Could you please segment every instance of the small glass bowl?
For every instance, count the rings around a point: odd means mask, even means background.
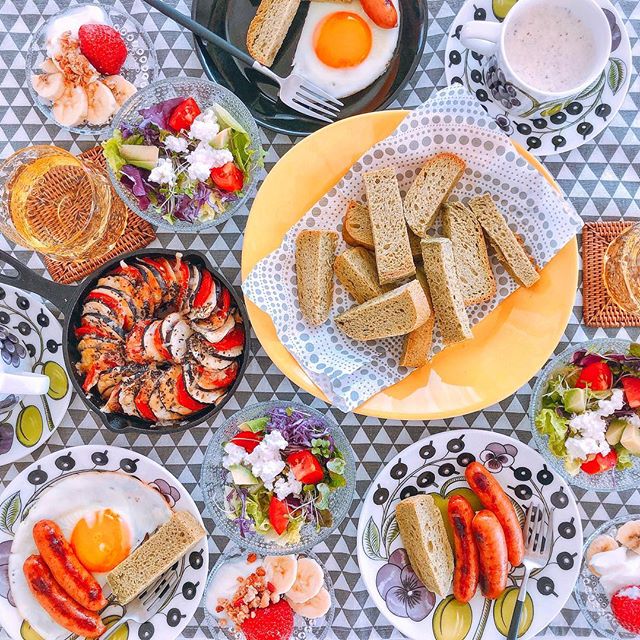
[[[43,63],[47,57],[46,34],[51,23],[71,11],[86,6],[97,6],[106,13],[113,27],[122,35],[128,50],[128,54],[120,74],[139,90],[155,80],[158,72],[158,63],[153,43],[141,24],[127,14],[103,3],[90,2],[73,5],[49,18],[33,35],[29,43],[26,56],[27,84],[32,101],[43,114],[63,129],[76,133],[101,136],[110,132],[111,124],[99,125],[91,125],[87,123],[78,126],[66,127],[57,123],[52,112],[52,105],[37,94],[32,85],[30,74],[40,72]]]
[[[307,552],[302,555],[315,560],[323,568],[324,576],[324,587],[328,590],[331,600],[331,606],[328,612],[323,617],[315,619],[307,619],[297,614],[294,615],[294,629],[291,637],[297,640],[323,640],[327,635],[333,623],[336,604],[335,594],[332,580],[323,562],[313,552]],[[212,614],[207,606],[207,598],[209,589],[217,573],[224,564],[243,557],[248,552],[237,551],[226,552],[221,555],[211,571],[208,578],[203,600],[203,607],[205,611],[205,622],[212,633],[213,637],[217,637],[217,633],[221,632],[228,640],[240,640],[244,637],[242,633],[234,631],[227,627],[220,626],[217,618]]]
[[[618,528],[625,523],[632,520],[640,520],[640,515],[625,515],[605,523],[592,534],[586,541],[583,549],[581,570],[575,588],[575,597],[583,615],[595,631],[612,640],[630,640],[639,638],[639,636],[623,629],[614,617],[610,607],[610,601],[603,588],[598,577],[589,570],[586,558],[587,551],[597,536],[607,534],[615,538]]]
[[[215,102],[227,110],[249,134],[254,157],[258,158],[262,156],[260,132],[254,119],[248,109],[235,95],[225,88],[207,80],[185,77],[178,77],[154,82],[128,99],[117,113],[112,123],[112,132],[125,123],[130,124],[142,121],[143,117],[139,114],[139,110],[149,107],[162,101],[177,97],[193,97],[203,111]],[[141,210],[136,199],[128,189],[124,187],[108,164],[108,172],[114,187],[118,194],[132,211],[158,228],[179,232],[190,232],[194,233],[219,225],[234,215],[244,204],[250,195],[260,172],[260,168],[255,162],[250,169],[248,179],[244,186],[243,195],[229,206],[223,214],[212,220],[191,223],[177,220],[173,225],[154,212]]]
[[[629,347],[632,343],[628,340],[616,339],[596,339],[571,346],[548,362],[539,374],[534,388],[530,405],[529,414],[533,438],[537,448],[546,460],[550,467],[570,484],[589,490],[606,492],[619,491],[640,486],[640,456],[630,456],[634,466],[621,471],[612,470],[592,475],[580,471],[575,475],[569,474],[565,468],[562,459],[555,456],[548,447],[548,436],[541,434],[535,424],[535,418],[541,406],[541,402],[549,380],[557,370],[570,363],[575,352],[582,350],[598,353],[613,352],[624,354],[628,353]]]
[[[349,511],[355,490],[356,471],[353,452],[349,442],[343,432],[332,419],[309,407],[291,402],[275,400],[246,407],[233,415],[219,428],[210,442],[203,460],[200,483],[206,505],[217,526],[237,545],[242,549],[252,550],[260,555],[281,555],[304,552],[326,539],[340,524]],[[256,532],[250,532],[245,537],[241,536],[237,527],[225,512],[225,490],[228,472],[222,465],[224,443],[228,442],[238,431],[238,427],[241,423],[264,416],[273,408],[287,408],[289,407],[325,422],[332,435],[337,449],[343,454],[346,464],[345,473],[346,485],[331,492],[329,496],[329,509],[332,514],[332,525],[318,530],[310,524],[303,525],[300,533],[301,539],[298,544],[283,545]]]

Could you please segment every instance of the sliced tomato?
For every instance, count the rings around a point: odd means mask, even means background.
[[[255,433],[248,431],[241,431],[232,438],[230,442],[244,449],[249,453],[252,453],[253,451],[263,439],[263,435],[260,433]]]
[[[97,384],[100,374],[106,370],[118,366],[118,362],[108,357],[102,357],[92,365],[88,370],[82,385],[83,391],[87,393]]]
[[[237,324],[223,339],[216,343],[207,343],[219,352],[227,351],[243,344],[244,340],[244,329],[242,325]]]
[[[192,398],[190,394],[187,392],[183,372],[176,378],[176,398],[179,404],[188,409],[196,411],[206,408],[208,405],[199,402]]]
[[[286,531],[289,521],[289,509],[286,503],[273,496],[272,495],[269,506],[269,520],[271,525],[278,535],[280,535]]]
[[[292,472],[296,479],[304,484],[317,484],[323,480],[324,476],[324,471],[317,457],[309,450],[303,450],[290,453],[286,460]]]
[[[202,278],[196,294],[193,301],[193,307],[197,308],[202,306],[207,300],[211,292],[214,285],[213,275],[205,268],[202,272]]]
[[[239,191],[242,189],[244,181],[244,175],[240,169],[232,162],[228,162],[222,166],[211,169],[210,176],[215,185],[222,190],[228,192],[234,192]]]
[[[597,454],[590,460],[583,463],[580,468],[587,474],[592,475],[600,473],[615,468],[618,458],[616,450],[612,449],[607,455]]]
[[[201,111],[195,100],[191,96],[175,107],[170,116],[168,122],[169,127],[175,131],[189,130],[191,125],[197,116],[200,115]]]
[[[154,345],[159,354],[167,361],[172,361],[172,356],[171,354],[165,345],[164,342],[161,329],[163,323],[159,322],[154,333],[153,340]]]
[[[188,263],[176,258],[174,269],[179,287],[179,290],[176,302],[177,309],[181,309],[186,295],[188,291],[189,281],[190,276]]]
[[[95,336],[101,338],[108,339],[110,340],[114,338],[112,334],[97,327],[93,325],[83,325],[76,328],[74,331],[75,336],[79,339],[81,339],[85,336]]]
[[[208,391],[227,387],[232,384],[236,377],[239,366],[237,361],[232,361],[225,369],[209,369],[203,366],[195,366],[194,369],[196,384],[201,388]]]
[[[134,397],[134,403],[137,410],[142,418],[152,422],[156,422],[157,418],[151,409],[147,400],[141,396],[140,392]]]
[[[170,288],[176,283],[176,277],[171,265],[167,259],[163,257],[157,259],[146,257],[141,259],[141,261],[151,266],[155,267],[163,279],[166,286]]]
[[[640,407],[640,378],[629,376],[624,376],[621,380],[626,400],[631,408],[636,408]]]
[[[607,363],[603,361],[599,361],[588,365],[583,369],[576,383],[576,387],[581,388],[589,388],[594,391],[603,391],[611,388],[613,381],[613,375],[611,370]]]
[[[209,324],[215,327],[221,326],[227,318],[230,309],[231,301],[231,295],[227,288],[223,286],[216,309],[213,312],[210,317],[202,321],[205,324]]]
[[[126,354],[129,359],[139,364],[143,364],[147,363],[149,359],[145,351],[143,340],[145,332],[152,320],[143,320],[136,323],[127,337],[125,349]]]

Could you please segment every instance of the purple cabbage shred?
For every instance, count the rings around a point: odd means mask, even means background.
[[[321,419],[294,410],[290,411],[282,407],[278,407],[271,410],[269,414],[270,418],[270,423],[266,426],[269,432],[276,430],[280,431],[283,437],[290,444],[287,448],[287,452],[310,448],[312,445],[311,441],[314,439],[324,438],[330,435],[326,425]]]
[[[168,129],[168,121],[171,114],[175,108],[186,99],[183,97],[177,97],[157,103],[148,108],[140,109],[139,113],[144,119],[139,128],[143,128],[148,123],[152,123],[162,129]]]

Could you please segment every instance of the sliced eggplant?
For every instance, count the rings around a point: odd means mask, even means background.
[[[213,279],[211,290],[205,301],[198,307],[192,307],[189,313],[189,318],[193,320],[204,320],[210,317],[214,312],[216,308],[221,289],[220,283],[214,278]]]
[[[127,378],[121,382],[118,399],[124,413],[131,416],[137,417],[141,417],[135,405],[135,398],[142,384],[143,380],[142,374]]]
[[[148,325],[143,335],[143,345],[144,351],[148,359],[157,362],[162,362],[166,361],[164,354],[157,348],[156,341],[156,334],[159,329],[162,322],[161,320],[155,320]]]
[[[195,411],[187,407],[180,403],[178,397],[177,381],[178,377],[182,375],[182,371],[180,367],[174,366],[163,374],[158,383],[158,388],[163,405],[170,411],[178,414],[182,416],[186,416],[191,414]]]
[[[144,364],[152,362],[152,358],[147,354],[143,340],[144,335],[152,320],[139,320],[134,326],[132,330],[127,337],[125,349],[127,358],[131,361],[140,364]]]
[[[108,317],[101,314],[91,312],[83,315],[81,319],[81,326],[93,326],[101,332],[116,339],[124,338],[124,330],[119,324]]]
[[[123,409],[120,405],[119,400],[120,387],[121,383],[117,383],[113,388],[102,410],[106,413],[123,413]]]
[[[215,404],[226,392],[227,388],[217,389],[208,391],[199,387],[196,382],[192,371],[185,369],[184,374],[185,383],[188,394],[198,402],[205,404]]]
[[[239,366],[237,361],[231,361],[225,369],[211,370],[201,365],[192,363],[187,363],[184,367],[186,376],[192,377],[195,385],[205,391],[210,391],[218,389],[227,388],[233,383],[237,375]]]
[[[89,313],[96,313],[110,318],[122,326],[123,324],[121,316],[109,306],[97,300],[88,300],[83,306],[82,311],[82,315]]]
[[[189,354],[194,360],[208,369],[215,370],[226,368],[229,364],[230,359],[225,357],[219,357],[213,350],[208,347],[209,343],[198,333],[194,333],[190,338],[188,344],[188,350]]]
[[[213,329],[207,324],[202,321],[192,323],[193,329],[204,337],[208,342],[213,343],[219,342],[221,340],[235,327],[235,319],[231,313],[229,313],[224,323],[216,329]]]
[[[167,287],[165,282],[157,268],[153,265],[137,262],[137,265],[150,287],[154,294],[154,297],[157,305],[161,304]]]
[[[195,296],[202,280],[202,273],[199,267],[193,264],[189,264],[189,280],[186,294],[184,297],[182,304],[182,312],[188,314],[192,307]]]
[[[168,410],[162,402],[159,385],[157,386],[152,393],[149,399],[149,406],[151,410],[157,418],[159,422],[165,423],[181,419],[183,417],[181,414]]]
[[[122,365],[103,371],[98,378],[97,385],[97,391],[102,397],[107,398],[110,394],[111,389],[117,384],[121,382],[123,378],[127,377],[133,373],[130,366]]]
[[[156,305],[153,293],[144,276],[138,267],[134,265],[130,265],[123,261],[121,261],[118,267],[110,273],[115,276],[124,278],[130,282],[134,289],[133,297],[142,301],[144,307],[145,315],[153,315]]]
[[[186,358],[188,340],[192,332],[191,326],[184,320],[180,319],[170,330],[167,338],[166,343],[174,361],[180,363]]]
[[[106,286],[104,287],[97,287],[90,292],[87,302],[91,299],[92,294],[102,297],[110,297],[113,301],[113,306],[117,309],[117,313],[121,318],[120,322],[126,330],[129,330],[134,323],[136,318],[137,310],[135,306],[129,301],[129,296],[118,290]]]

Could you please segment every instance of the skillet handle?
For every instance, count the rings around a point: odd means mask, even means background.
[[[0,250],[0,262],[4,262],[11,266],[18,272],[18,276],[9,276],[4,274],[0,274],[0,283],[9,285],[17,288],[36,293],[52,303],[66,316],[70,309],[70,302],[74,294],[76,288],[73,286],[58,284],[40,276],[8,253]]]

